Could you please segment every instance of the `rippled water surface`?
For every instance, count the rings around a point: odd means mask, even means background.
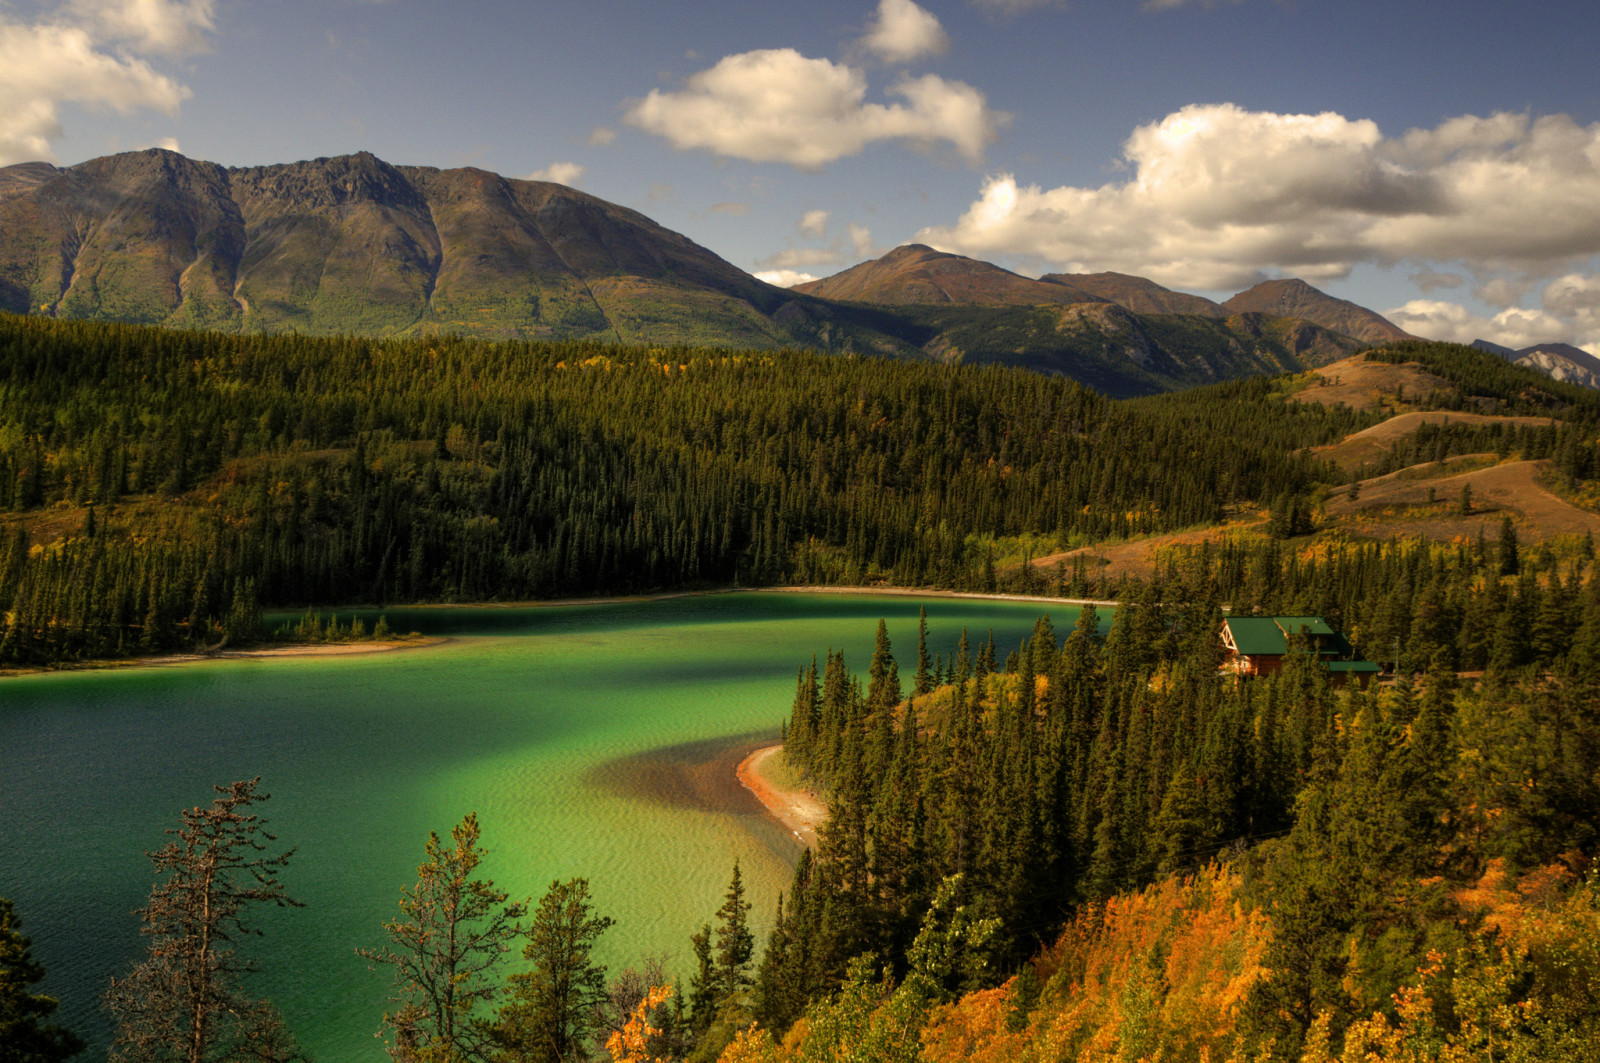
[[[443,834],[469,810],[477,810],[489,856],[483,870],[516,896],[537,896],[555,877],[587,876],[600,909],[617,920],[600,951],[613,970],[652,952],[685,969],[689,935],[718,908],[734,859],[740,859],[762,936],[799,849],[730,778],[739,750],[775,737],[791,702],[796,669],[833,646],[864,673],[878,616],[887,617],[906,685],[914,666],[917,611],[928,607],[932,651],[950,652],[966,624],[977,642],[992,626],[1002,657],[1047,609],[1063,635],[1077,610],[1042,604],[857,595],[737,593],[607,605],[387,611],[392,627],[453,637],[437,648],[365,656],[216,662],[0,679],[0,895],[11,896],[49,976],[42,990],[62,999],[61,1020],[97,1043],[89,1058],[102,1058],[108,1030],[97,1001],[110,977],[124,970],[142,947],[133,910],[147,897],[153,874],[144,852],[158,847],[182,808],[210,802],[212,785],[261,775],[272,830],[297,851],[283,879],[305,908],[264,916],[256,991],[277,1000],[300,1039],[321,1063],[384,1059],[376,1032],[388,993],[386,975],[368,971],[353,949],[377,944],[403,887],[413,882],[429,829]]]

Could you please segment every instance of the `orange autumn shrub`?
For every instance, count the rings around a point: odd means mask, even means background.
[[[968,1061],[1071,1061],[1075,1063],[1225,1060],[1233,1049],[1238,1011],[1251,986],[1265,974],[1260,962],[1270,934],[1264,915],[1245,909],[1239,898],[1240,876],[1229,868],[1213,865],[1190,876],[1176,877],[1083,911],[1044,960],[1058,967],[1024,1024],[1014,1003],[1015,984],[973,995],[936,1010],[923,1034],[924,1058],[932,1063],[964,1063]]]

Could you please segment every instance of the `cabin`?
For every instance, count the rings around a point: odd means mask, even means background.
[[[1276,616],[1272,617],[1229,617],[1223,621],[1221,639],[1226,654],[1223,669],[1241,676],[1273,675],[1281,671],[1284,659],[1289,652],[1289,639],[1295,635],[1303,636],[1309,649],[1325,663],[1334,681],[1341,684],[1354,677],[1364,690],[1371,677],[1379,671],[1377,664],[1356,658],[1353,650],[1341,634],[1319,616]]]

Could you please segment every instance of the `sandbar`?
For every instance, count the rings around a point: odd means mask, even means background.
[[[817,842],[817,831],[828,818],[827,806],[810,789],[789,789],[778,786],[763,769],[772,756],[782,750],[782,745],[772,745],[753,751],[738,765],[737,774],[738,781],[757,798],[770,814],[786,827],[802,845],[815,849]]]

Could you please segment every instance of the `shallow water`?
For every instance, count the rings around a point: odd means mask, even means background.
[[[992,626],[1002,658],[1047,610],[1061,635],[1077,617],[1074,607],[979,600],[751,592],[614,604],[557,607],[388,610],[392,627],[453,637],[436,648],[365,656],[212,662],[0,679],[0,895],[11,896],[49,976],[41,989],[62,999],[59,1019],[96,1043],[88,1059],[103,1058],[108,1029],[98,1002],[110,977],[123,971],[142,949],[136,916],[153,880],[145,851],[157,849],[182,809],[211,801],[213,785],[261,775],[272,829],[297,850],[283,880],[304,909],[264,914],[255,992],[275,999],[303,1044],[322,1063],[384,1059],[376,1033],[388,994],[387,974],[370,972],[353,950],[379,944],[402,887],[413,883],[429,829],[445,834],[467,811],[476,809],[489,855],[482,870],[517,897],[536,896],[555,879],[584,875],[601,911],[617,920],[599,950],[613,971],[648,954],[667,956],[669,970],[687,969],[688,936],[719,907],[734,860],[740,860],[760,941],[800,850],[731,778],[738,751],[774,738],[790,707],[796,670],[833,646],[864,674],[878,617],[887,618],[906,686],[914,669],[917,609],[928,608],[931,652],[951,652],[965,624],[977,643]]]

